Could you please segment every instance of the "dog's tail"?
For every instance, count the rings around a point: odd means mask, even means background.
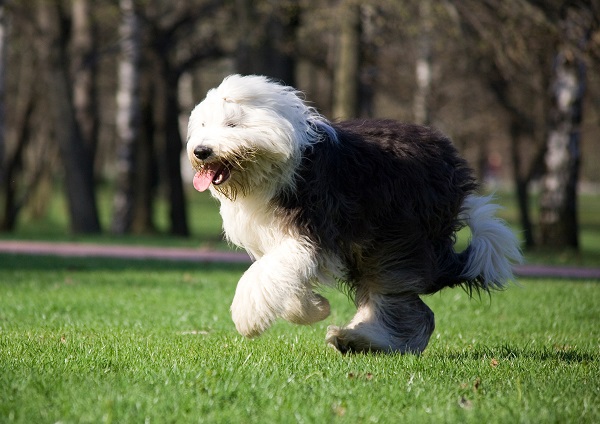
[[[464,252],[460,255],[464,261],[464,267],[460,277],[469,291],[482,289],[486,291],[503,288],[509,281],[513,280],[513,264],[522,263],[522,255],[517,237],[513,233],[506,225],[504,221],[495,216],[495,212],[499,209],[498,205],[490,203],[491,196],[484,197],[470,195],[465,199],[459,219],[470,228],[471,234],[470,244]]]

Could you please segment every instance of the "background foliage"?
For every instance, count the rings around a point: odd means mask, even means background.
[[[0,173],[1,229],[11,231],[19,225],[22,210],[30,216],[45,216],[53,197],[63,195],[71,233],[152,233],[166,229],[157,223],[157,210],[164,210],[167,233],[189,235],[188,192],[191,170],[182,154],[188,113],[227,73],[264,73],[306,92],[306,98],[332,120],[351,117],[385,117],[434,125],[450,135],[490,189],[509,187],[515,191],[525,244],[578,248],[577,206],[576,190],[594,191],[599,180],[597,138],[600,124],[599,109],[600,10],[598,1],[474,0],[375,1],[255,0],[218,1],[108,0],[0,1]],[[556,104],[561,72],[576,77],[574,92],[581,96],[558,122]],[[568,124],[572,145],[556,149],[548,140],[560,122]],[[98,192],[105,186],[111,186],[110,219],[102,223],[99,217]],[[544,228],[555,215],[554,222],[566,223],[570,237],[549,238]],[[554,175],[548,165],[556,154],[565,158],[568,168]],[[558,180],[568,186],[559,194],[544,195],[549,179]],[[531,195],[541,190],[540,203],[530,203]],[[566,58],[566,66],[559,68],[560,58]]]

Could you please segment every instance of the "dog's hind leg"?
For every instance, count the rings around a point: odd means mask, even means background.
[[[430,308],[416,294],[386,295],[367,293],[359,294],[357,313],[349,324],[345,327],[329,326],[326,341],[342,353],[376,351],[410,353],[421,353],[425,348],[434,329],[434,315]]]
[[[239,333],[247,337],[256,337],[269,328],[276,319],[280,317],[296,323],[307,324],[319,321],[326,318],[329,314],[329,303],[326,299],[312,291],[312,282],[318,269],[318,265],[313,251],[309,245],[295,239],[288,239],[259,259],[244,273],[238,284],[231,308],[233,320]]]

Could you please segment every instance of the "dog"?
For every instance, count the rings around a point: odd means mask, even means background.
[[[488,197],[478,196],[474,173],[446,136],[428,127],[387,120],[356,120],[332,123],[306,103],[301,92],[262,76],[232,75],[206,94],[206,98],[192,110],[188,125],[187,154],[195,173],[193,184],[197,191],[208,190],[219,200],[225,238],[247,251],[254,261],[238,282],[231,308],[232,318],[239,333],[249,338],[259,336],[279,318],[298,324],[311,324],[325,319],[330,313],[329,301],[315,291],[322,285],[341,287],[352,296],[358,312],[345,327],[328,326],[326,341],[341,352],[383,352],[422,353],[434,329],[434,314],[421,298],[447,287],[463,286],[468,292],[500,289],[513,279],[512,265],[522,260],[517,238],[495,214],[497,208]],[[471,229],[470,245],[461,252],[455,251],[456,232],[466,225]]]

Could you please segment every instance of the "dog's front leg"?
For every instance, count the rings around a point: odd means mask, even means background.
[[[277,318],[281,317],[292,322],[302,324],[308,324],[322,320],[329,315],[329,305],[328,300],[313,292],[312,283],[318,267],[313,249],[306,243],[293,239],[289,239],[258,260],[247,270],[239,281],[231,308],[233,320],[239,333],[247,337],[256,337],[268,329]]]

